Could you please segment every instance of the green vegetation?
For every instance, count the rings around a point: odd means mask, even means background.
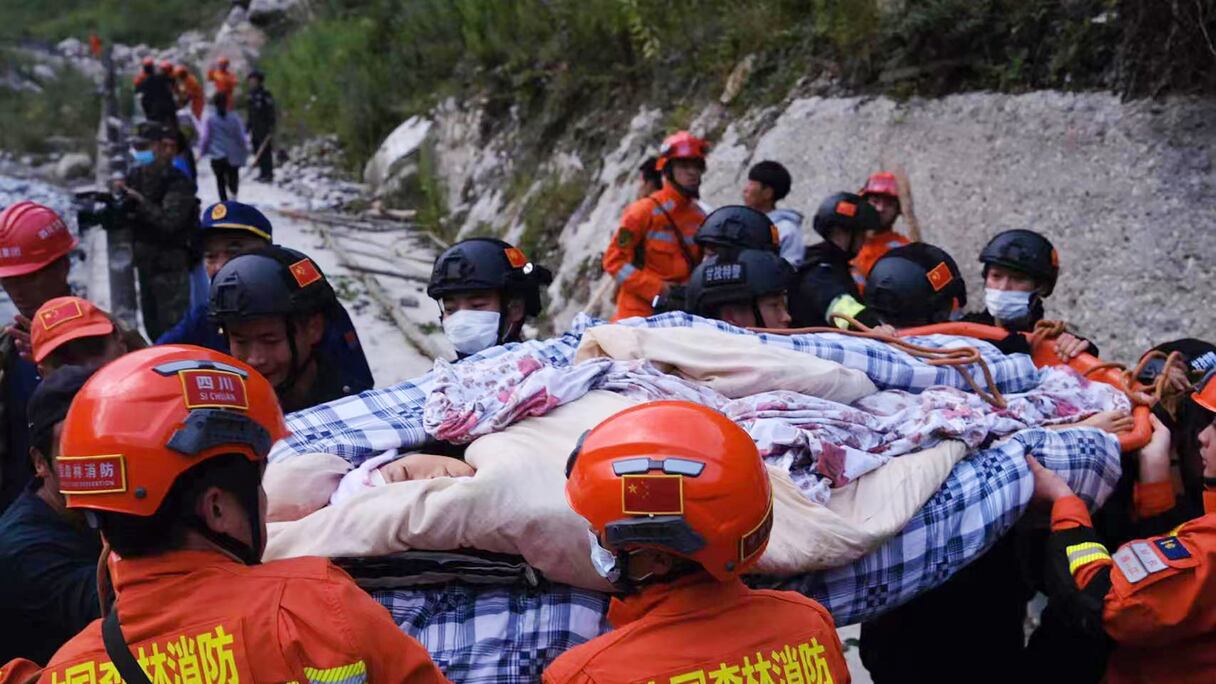
[[[577,174],[564,181],[555,176],[547,177],[542,184],[526,201],[520,218],[525,227],[517,245],[534,261],[540,263],[553,263],[552,257],[559,252],[557,239],[563,226],[584,199],[587,186],[587,177]]]
[[[94,96],[95,86],[87,77],[72,69],[61,70],[54,78],[41,79],[26,71],[29,66],[13,58],[11,54],[0,50],[0,73],[21,74],[22,79],[39,87],[40,91],[0,89],[0,149],[18,153],[44,153],[52,150],[54,137],[72,142],[70,147],[92,153],[91,141],[95,138],[100,115],[98,99]]]
[[[104,38],[127,44],[147,43],[153,45],[169,44],[185,30],[215,26],[231,6],[227,0],[3,0],[0,4],[0,40],[30,39],[56,42],[70,36],[85,41],[93,32]]]
[[[320,19],[275,42],[268,60],[286,114],[301,131],[336,131],[357,164],[407,115],[424,111],[440,99],[455,94],[484,97],[492,128],[512,113],[525,123],[521,147],[543,153],[576,118],[624,111],[644,100],[663,102],[672,119],[681,119],[720,91],[727,76],[744,57],[755,54],[752,73],[734,107],[773,103],[822,74],[837,78],[851,91],[933,95],[965,89],[1106,88],[1134,97],[1171,92],[1216,92],[1216,50],[1207,36],[1216,34],[1216,0],[1173,2],[1145,0],[663,0],[314,0],[311,7]],[[593,126],[581,132],[589,145],[608,133]]]

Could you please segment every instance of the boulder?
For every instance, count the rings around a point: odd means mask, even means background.
[[[381,194],[386,189],[399,183],[415,173],[417,164],[417,154],[432,128],[432,121],[415,115],[399,125],[383,142],[375,154],[365,165],[363,178],[375,194]]]
[[[92,160],[88,155],[81,153],[66,153],[56,162],[54,170],[54,176],[61,180],[69,180],[87,176],[92,172],[93,166]]]
[[[280,23],[289,19],[300,7],[300,0],[254,0],[249,4],[248,15],[248,20],[256,26],[265,27]]]

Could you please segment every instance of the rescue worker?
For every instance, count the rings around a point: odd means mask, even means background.
[[[982,274],[985,281],[985,311],[964,315],[963,321],[998,326],[1016,333],[1033,331],[1036,324],[1044,318],[1043,300],[1053,293],[1059,274],[1059,256],[1049,240],[1037,232],[1023,229],[1014,229],[998,233],[982,250],[978,260],[983,264]],[[1068,333],[1063,333],[1056,341],[1056,353],[1066,362],[1082,352],[1098,355],[1098,349],[1088,341]]]
[[[807,248],[805,257],[790,292],[789,306],[795,328],[829,325],[847,327],[847,323],[831,318],[836,314],[845,314],[872,328],[879,324],[877,316],[866,309],[850,271],[849,262],[858,252],[867,232],[878,226],[878,216],[873,207],[859,196],[851,193],[837,193],[826,198],[819,207],[813,221],[814,230],[823,238],[822,242]]]
[[[881,171],[872,174],[859,194],[876,210],[879,216],[879,226],[868,232],[866,240],[861,249],[851,262],[855,280],[862,288],[873,265],[888,251],[910,243],[908,238],[894,231],[893,226],[901,211],[898,184],[895,176],[892,172]]]
[[[93,622],[52,656],[39,681],[182,681],[318,682],[359,681],[428,683],[447,681],[418,643],[401,632],[387,612],[325,558],[302,558],[260,563],[267,533],[261,479],[270,445],[288,433],[273,387],[262,375],[232,357],[195,347],[171,345],[134,352],[100,369],[79,392],[63,424],[59,478],[68,509],[86,513],[112,551],[106,566],[116,597],[105,618]]]
[[[85,299],[70,296],[51,299],[38,309],[31,326],[33,358],[43,378],[63,366],[99,367],[128,352],[148,346],[136,333],[129,334],[113,321],[110,316]]]
[[[141,75],[136,78],[135,90],[140,99],[140,104],[146,118],[151,121],[155,121],[168,126],[176,126],[176,105],[171,78],[155,68],[155,62],[151,58],[147,58],[143,62]]]
[[[748,172],[748,180],[744,187],[742,197],[745,205],[766,215],[777,228],[779,239],[779,254],[796,268],[800,265],[805,253],[805,241],[802,231],[803,215],[794,209],[779,209],[775,204],[788,196],[792,182],[788,170],[776,161],[766,160],[753,165]]]
[[[657,157],[652,156],[645,159],[638,169],[639,173],[638,182],[638,190],[635,199],[640,200],[662,189],[662,176],[657,168]]]
[[[700,250],[693,240],[694,233],[704,220],[706,212],[697,201],[708,148],[707,143],[683,130],[664,139],[655,167],[663,174],[663,186],[661,190],[631,204],[624,212],[620,224],[603,256],[602,264],[605,272],[612,275],[619,287],[613,321],[631,317],[652,315],[654,299],[676,285],[683,284],[700,261]]]
[[[203,212],[195,242],[199,247],[207,279],[211,280],[226,263],[236,256],[269,247],[273,240],[273,225],[265,215],[253,206],[234,201],[215,203]],[[343,384],[357,393],[374,387],[374,380],[357,332],[347,311],[339,302],[328,317],[325,332],[321,344],[325,354],[337,364]],[[176,325],[157,339],[156,344],[192,344],[229,354],[228,341],[208,315],[209,300],[192,307]]]
[[[148,75],[154,72],[155,66],[155,59],[150,56],[146,56],[141,61],[141,65],[140,69],[132,79],[133,87],[138,93],[138,87]]]
[[[694,272],[686,288],[687,311],[693,314],[726,322],[741,327],[788,328],[791,320],[787,304],[787,290],[795,272],[784,259],[771,250],[741,250],[732,261],[719,260],[713,263],[702,263]]]
[[[779,230],[768,216],[757,210],[746,206],[728,205],[717,209],[710,213],[694,235],[694,240],[703,252],[703,262],[711,262],[717,260],[734,260],[740,251],[747,249],[761,250],[777,252],[779,248]]]
[[[439,255],[435,262],[427,288],[427,295],[438,303],[444,333],[461,359],[498,345],[522,341],[522,327],[527,318],[539,315],[541,311],[540,289],[553,281],[549,269],[532,263],[521,250],[503,241],[491,238],[472,238],[454,244]]]
[[[1191,399],[1209,414],[1209,424],[1198,436],[1205,487],[1203,498],[1206,514],[1170,530],[1122,545],[1113,555],[1094,531],[1087,508],[1060,477],[1028,458],[1035,481],[1034,500],[1051,505],[1051,533],[1047,548],[1047,569],[1051,600],[1064,606],[1063,612],[1085,631],[1111,641],[1112,649],[1104,679],[1111,684],[1139,682],[1208,683],[1216,676],[1216,590],[1212,568],[1216,536],[1216,428],[1216,382],[1209,382]],[[1168,431],[1157,421],[1153,440],[1163,433],[1168,455]],[[1164,471],[1168,483],[1168,459]]]
[[[666,401],[642,404],[613,415],[585,434],[569,461],[566,491],[570,506],[589,522],[592,565],[622,593],[613,598],[607,616],[614,630],[561,654],[542,674],[544,683],[797,681],[848,683],[850,678],[830,613],[816,602],[797,593],[749,589],[740,579],[759,559],[767,545],[772,525],[772,497],[768,474],[751,437],[734,422],[710,408],[686,402]]]
[[[865,290],[866,305],[884,324],[899,328],[913,327],[951,321],[955,319],[967,302],[965,281],[954,259],[944,250],[926,243],[914,243],[893,249],[878,260],[870,271]]]
[[[137,138],[132,142],[136,149],[135,164],[125,180],[116,182],[118,190],[134,201],[128,220],[133,231],[135,260],[139,281],[140,301],[145,329],[150,339],[156,339],[185,314],[189,305],[190,271],[193,260],[189,242],[197,229],[198,209],[195,184],[173,164],[176,147],[176,131],[152,121],[140,125]]]
[[[0,337],[0,393],[0,409],[3,413],[0,424],[5,436],[0,442],[0,512],[16,498],[32,476],[28,456],[28,429],[26,406],[39,381],[37,369],[32,359],[31,324],[39,307],[52,298],[70,295],[68,276],[70,268],[69,255],[78,243],[61,217],[50,208],[30,201],[21,201],[8,206],[0,215],[0,284],[17,309],[17,316]]]
[[[223,93],[226,109],[230,112],[235,101],[235,91],[238,81],[236,75],[229,71],[230,62],[228,57],[220,55],[217,59],[213,68],[206,73],[206,80],[212,83],[217,93]]]
[[[179,106],[189,105],[191,113],[197,120],[201,121],[204,112],[205,102],[205,92],[203,86],[185,65],[178,65],[174,70]]]
[[[262,71],[254,69],[247,78],[250,88],[247,100],[247,129],[249,133],[252,150],[256,156],[255,162],[259,169],[258,182],[273,182],[273,138],[276,126],[276,108],[273,96],[264,86],[265,77]]]
[[[100,607],[96,576],[101,547],[96,531],[89,529],[79,511],[69,511],[59,490],[57,464],[61,426],[74,396],[93,373],[92,369],[69,365],[48,376],[35,391],[29,402],[31,442],[28,455],[36,475],[0,519],[0,605],[4,605],[6,618],[22,628],[6,630],[6,638],[0,641],[0,662],[21,656],[44,664],[64,643],[98,617]]]
[[[174,65],[172,61],[168,59],[162,59],[158,65],[159,70],[161,74],[172,79],[174,70]]]
[[[222,267],[211,281],[209,319],[221,327],[233,356],[252,365],[273,383],[285,412],[293,412],[371,388],[352,385],[339,364],[324,343],[331,323],[345,315],[333,289],[315,262],[300,252],[279,246],[270,247],[237,256]]]

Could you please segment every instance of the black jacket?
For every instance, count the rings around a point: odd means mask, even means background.
[[[804,260],[790,288],[788,305],[792,320],[791,326],[796,328],[832,325],[826,318],[830,305],[840,296],[847,295],[862,303],[862,299],[851,274],[848,254],[830,242],[822,242],[806,248]],[[872,312],[865,310],[855,317],[862,323],[872,326],[881,323]]]
[[[262,86],[249,92],[247,102],[247,127],[252,137],[261,138],[273,132],[276,124],[276,112],[274,99],[271,93]]]

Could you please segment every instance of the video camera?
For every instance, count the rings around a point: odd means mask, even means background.
[[[121,189],[111,192],[90,190],[75,193],[78,226],[82,231],[93,226],[99,226],[108,231],[124,225],[135,210],[136,201],[123,190]]]

